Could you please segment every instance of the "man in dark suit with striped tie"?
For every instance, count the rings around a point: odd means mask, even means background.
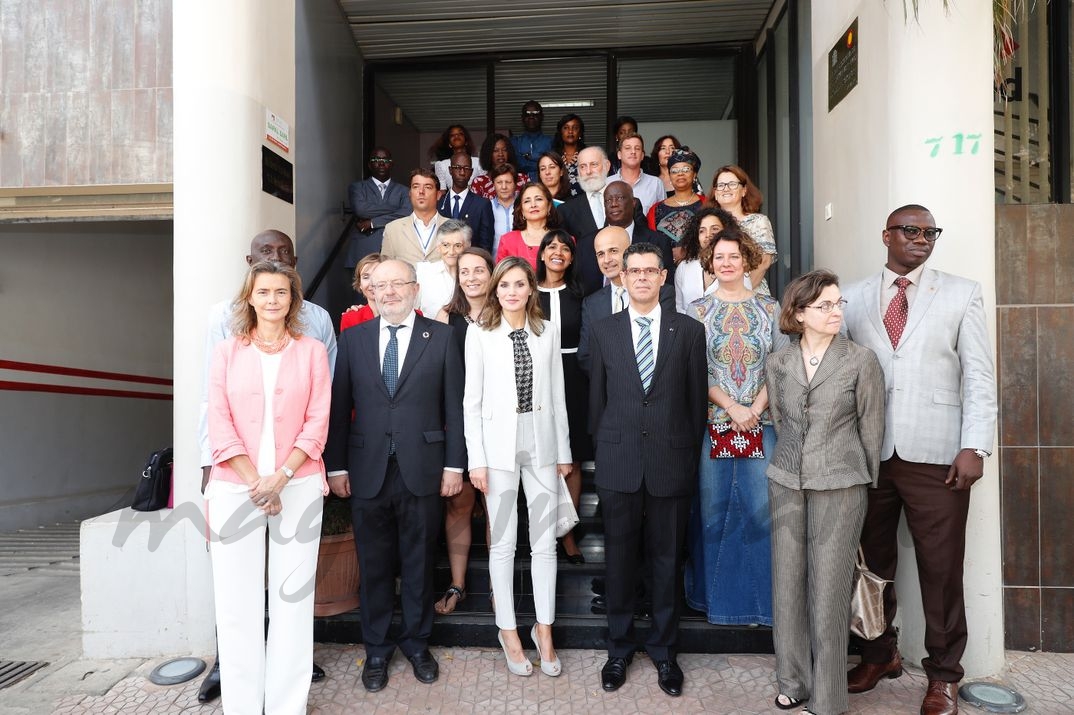
[[[668,276],[658,247],[640,242],[626,249],[623,260],[629,307],[593,324],[590,339],[590,430],[595,440],[596,482],[605,528],[608,659],[602,670],[602,688],[614,692],[625,682],[627,669],[636,648],[633,620],[638,548],[643,545],[652,576],[652,623],[645,647],[657,669],[659,687],[670,696],[682,695],[683,675],[675,659],[682,583],[682,553],[691,501],[697,489],[697,466],[706,415],[707,375],[703,326],[697,321],[660,306],[660,288]]]

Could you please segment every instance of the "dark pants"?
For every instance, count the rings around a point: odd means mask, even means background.
[[[911,463],[895,455],[880,464],[878,487],[869,491],[868,507],[861,539],[867,566],[884,579],[894,579],[897,565],[897,531],[900,514],[904,508],[915,549],[925,620],[925,646],[929,656],[921,663],[930,680],[959,682],[965,674],[960,662],[968,640],[963,585],[965,534],[970,495],[969,490],[952,491],[944,483],[950,466]],[[891,624],[897,609],[894,584],[885,588],[886,631],[874,641],[862,641],[863,662],[880,663],[890,661],[897,647],[896,634]]]
[[[360,616],[367,657],[390,657],[396,646],[387,638],[394,608],[397,565],[401,580],[402,630],[397,643],[407,658],[426,649],[433,622],[433,571],[436,539],[439,531],[442,507],[440,495],[416,496],[405,487],[396,459],[392,456],[389,460],[383,487],[375,497],[368,499],[351,497],[352,512],[361,577],[360,586]]]
[[[647,565],[651,574],[652,619],[646,649],[653,661],[675,658],[680,606],[682,598],[683,550],[692,496],[654,497],[643,488],[628,494],[597,487],[605,531],[606,591],[607,615],[609,632],[608,651],[610,657],[631,657],[637,648],[634,632],[634,616],[637,584],[641,575],[637,572]],[[644,546],[645,563],[638,558],[639,546]]]

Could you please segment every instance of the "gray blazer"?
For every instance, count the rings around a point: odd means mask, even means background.
[[[818,490],[840,489],[859,484],[876,484],[884,429],[884,376],[874,352],[853,343],[842,335],[837,335],[825,353],[811,381],[807,380],[799,340],[770,355],[765,366],[769,406],[777,434],[777,444],[766,473],[769,478],[787,488]]]
[[[850,286],[842,293],[848,302],[844,315],[849,338],[876,353],[886,378],[887,396],[886,429],[881,456],[886,461],[896,450],[902,459],[917,463],[950,465],[961,448],[992,450],[997,420],[997,395],[992,356],[980,284],[969,279],[926,268],[922,275],[899,346],[893,351],[880,312],[882,272]]]
[[[372,178],[350,184],[348,194],[352,210],[358,218],[371,219],[372,231],[367,235],[355,232],[348,250],[345,267],[353,269],[364,256],[381,250],[385,225],[394,220],[409,215],[412,211],[407,187],[393,180],[389,181],[383,197]]]

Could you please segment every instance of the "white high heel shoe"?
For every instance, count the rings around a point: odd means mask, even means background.
[[[526,677],[532,675],[532,663],[527,659],[519,663],[512,661],[506,645],[502,637],[502,633],[498,632],[497,637],[503,651],[509,672],[515,675]]]
[[[549,661],[544,658],[537,635],[536,623],[531,630],[531,637],[536,647],[540,661],[541,670],[544,674],[552,677],[556,677],[560,675],[562,671],[561,664],[558,654],[554,660]]]

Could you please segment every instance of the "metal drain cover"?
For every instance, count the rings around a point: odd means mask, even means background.
[[[14,684],[41,668],[47,666],[48,662],[0,661],[0,689],[5,688]]]
[[[994,713],[1018,713],[1026,710],[1027,704],[1024,698],[1014,690],[1001,685],[985,682],[975,682],[961,686],[959,692],[961,699],[983,710]]]
[[[206,667],[205,662],[199,658],[189,657],[183,657],[170,660],[156,667],[149,676],[150,681],[158,685],[173,685],[189,681],[202,673]]]

